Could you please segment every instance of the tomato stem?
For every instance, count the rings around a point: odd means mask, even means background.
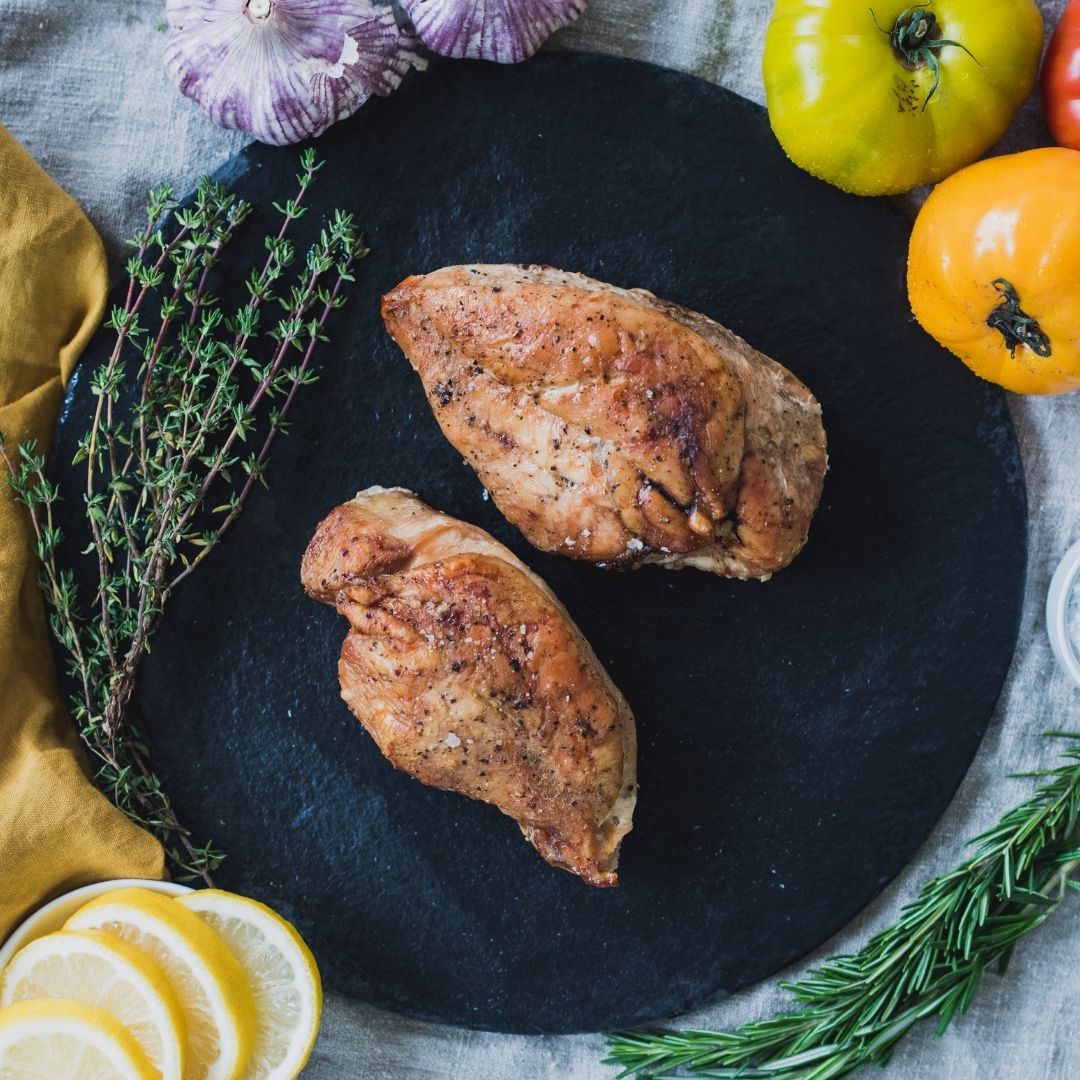
[[[1050,341],[1036,319],[1026,313],[1021,309],[1018,295],[1013,285],[1005,279],[999,278],[991,282],[1003,298],[987,319],[987,325],[1002,334],[1011,356],[1015,357],[1017,346],[1024,345],[1037,355],[1044,358],[1049,357],[1052,351]]]
[[[960,42],[940,37],[941,31],[935,14],[923,6],[912,6],[900,14],[891,30],[878,26],[890,39],[893,50],[903,65],[912,71],[927,65],[933,73],[933,82],[921,108],[925,110],[937,91],[941,80],[940,65],[938,56],[941,49],[947,46],[959,47],[974,60],[974,55]]]

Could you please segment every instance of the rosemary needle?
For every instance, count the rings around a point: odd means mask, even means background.
[[[926,883],[894,924],[874,936],[855,955],[835,956],[797,982],[781,984],[802,1008],[742,1026],[734,1031],[625,1032],[610,1035],[607,1063],[622,1067],[619,1077],[671,1077],[685,1075],[746,1080],[824,1080],[845,1076],[868,1064],[886,1065],[901,1040],[917,1022],[935,1018],[939,1035],[970,1006],[985,970],[1004,973],[1016,942],[1039,927],[1058,907],[1069,889],[1080,889],[1072,876],[1080,862],[1080,733],[1048,732],[1046,736],[1069,741],[1059,768],[1031,775],[1043,781],[1033,796],[1005,814],[995,826],[972,841],[973,854],[956,868]]]

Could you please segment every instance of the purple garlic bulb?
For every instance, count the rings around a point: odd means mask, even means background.
[[[531,56],[554,31],[575,21],[585,9],[586,0],[400,0],[402,8],[409,16],[422,43],[435,53],[454,58],[471,58],[507,63],[519,62]]]
[[[414,53],[415,39],[398,27],[391,8],[374,6],[369,0],[167,0],[166,11],[169,26],[164,65],[183,93],[196,101],[213,121],[223,127],[241,129],[264,143],[291,144],[322,133],[333,123],[350,115],[373,94],[385,96],[397,87],[410,67],[424,68],[425,62]]]

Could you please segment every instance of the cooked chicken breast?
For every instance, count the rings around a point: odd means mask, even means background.
[[[826,471],[825,437],[818,402],[794,375],[709,318],[658,299],[647,291],[623,289],[544,266],[454,266],[405,280],[382,300],[385,324],[418,373],[443,432],[470,462],[501,511],[539,548],[606,566],[629,567],[648,562],[675,568],[690,566],[737,578],[764,578],[788,564],[805,544]]]
[[[636,738],[633,714],[582,635],[546,584],[485,531],[432,510],[407,490],[374,487],[333,510],[318,527],[302,560],[301,581],[311,597],[335,606],[350,624],[338,665],[343,698],[392,764],[424,783],[494,804],[513,819],[543,858],[597,886],[615,886],[620,841],[631,828],[636,795]]]

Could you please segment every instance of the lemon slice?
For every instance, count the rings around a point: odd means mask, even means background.
[[[227,942],[246,972],[255,998],[258,1023],[252,1060],[242,1080],[293,1080],[305,1066],[318,1033],[322,1006],[321,980],[314,958],[295,928],[263,903],[218,890],[200,890],[172,900],[199,915]]]
[[[5,970],[0,988],[0,1006],[36,999],[64,1000],[102,1009],[131,1032],[163,1080],[182,1080],[186,1040],[184,1022],[177,997],[160,969],[139,950],[117,938],[99,931],[59,931],[35,940],[17,952]]]
[[[156,1080],[158,1074],[134,1038],[120,1022],[103,1010],[72,1002],[37,1000],[16,1003],[0,1010],[0,1077],[13,1080]]]
[[[65,930],[101,929],[134,945],[160,967],[177,993],[187,1028],[187,1063],[184,1074],[185,1080],[239,1080],[250,1059],[255,1030],[255,1006],[243,969],[224,941],[198,917],[168,897],[139,888],[118,889],[88,902],[67,921]]]

